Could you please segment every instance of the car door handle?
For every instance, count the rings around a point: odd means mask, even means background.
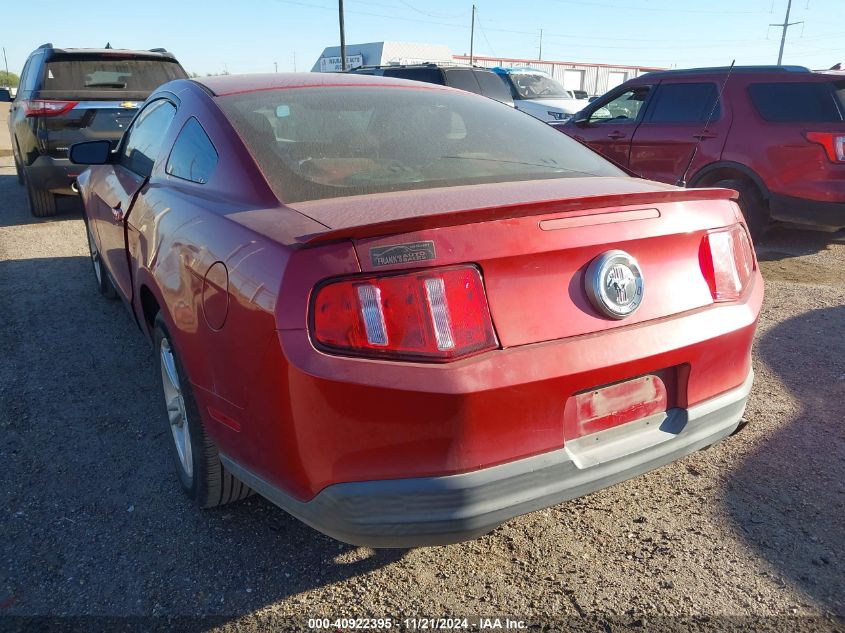
[[[614,140],[617,140],[625,137],[627,135],[623,132],[618,131],[614,131],[607,134],[607,137]]]
[[[707,139],[715,138],[719,135],[713,132],[701,132],[693,135],[692,137],[700,141]]]

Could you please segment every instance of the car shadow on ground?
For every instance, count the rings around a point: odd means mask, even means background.
[[[81,199],[77,196],[57,196],[57,215],[43,218],[32,216],[29,212],[26,190],[24,186],[19,184],[15,175],[0,174],[0,200],[4,200],[4,205],[0,210],[0,227],[79,219],[82,214],[82,206]],[[12,209],[17,210],[22,209],[26,213],[14,212],[9,213]]]
[[[759,260],[770,262],[813,254],[828,249],[833,242],[845,242],[845,230],[834,232],[816,231],[775,224],[761,240],[755,241],[755,247]]]
[[[403,558],[405,550],[370,550],[340,543],[309,528],[258,496],[213,510],[196,510],[179,489],[168,444],[171,440],[150,347],[119,300],[110,302],[97,295],[87,256],[0,261],[0,337],[5,351],[0,360],[0,460],[4,464],[0,494],[5,514],[0,553],[0,614],[222,615],[228,618],[247,614],[303,592],[354,577],[365,579],[369,572]]]
[[[836,615],[845,617],[845,585],[842,574],[845,563],[845,426],[842,421],[845,393],[845,306],[810,311],[785,321],[765,333],[758,342],[758,352],[763,364],[757,371],[772,371],[796,401],[787,402],[771,393],[756,393],[760,408],[793,418],[791,423],[758,442],[759,448],[745,459],[732,476],[726,494],[726,506],[741,535],[775,569],[775,581],[792,583]],[[753,433],[754,421],[752,412],[748,429]]]

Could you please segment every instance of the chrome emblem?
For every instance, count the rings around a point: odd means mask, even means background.
[[[130,101],[125,101],[120,103],[120,108],[134,109],[138,108],[139,103]]]
[[[642,274],[638,264],[632,256],[622,250],[612,250],[604,253],[593,260],[588,266],[585,278],[585,287],[588,297],[595,308],[605,316],[615,319],[623,319],[635,312],[642,302],[644,286]]]

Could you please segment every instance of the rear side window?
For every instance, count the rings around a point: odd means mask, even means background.
[[[175,106],[168,101],[162,99],[153,102],[147,106],[140,112],[130,128],[120,156],[120,164],[139,175],[146,177],[150,176],[156,159],[159,154],[164,135],[176,112]]]
[[[763,119],[770,122],[823,123],[843,121],[843,90],[845,90],[845,82],[825,82],[791,83],[762,83],[750,85],[748,89],[753,104]]]
[[[218,154],[216,150],[199,122],[193,116],[182,129],[175,142],[166,166],[166,173],[174,177],[201,184],[207,183],[215,169],[218,161]]]
[[[184,78],[186,76],[180,65],[174,62],[159,60],[136,58],[127,59],[91,56],[56,58],[47,63],[41,90],[52,91],[81,93],[90,92],[142,92],[148,94],[160,85],[174,79]]]
[[[483,95],[508,104],[513,105],[513,100],[508,87],[499,76],[492,72],[474,71],[475,77],[479,84]]]
[[[718,119],[720,115],[720,106],[716,103],[718,92],[716,84],[712,83],[679,83],[675,84],[661,84],[657,91],[649,120],[652,123],[697,123],[707,121],[712,111],[712,120]]]
[[[442,72],[438,69],[434,68],[389,68],[384,70],[384,76],[411,80],[443,85],[444,81]]]
[[[478,94],[480,93],[480,87],[471,69],[450,69],[445,71],[446,79],[446,85],[458,89]]]

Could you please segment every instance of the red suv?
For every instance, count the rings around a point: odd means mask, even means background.
[[[644,178],[691,187],[718,186],[738,190],[741,205],[753,234],[760,236],[772,219],[838,229],[845,227],[845,73],[817,72],[795,66],[759,66],[755,67],[709,68],[652,72],[627,82],[595,101],[569,121],[555,127]]]

